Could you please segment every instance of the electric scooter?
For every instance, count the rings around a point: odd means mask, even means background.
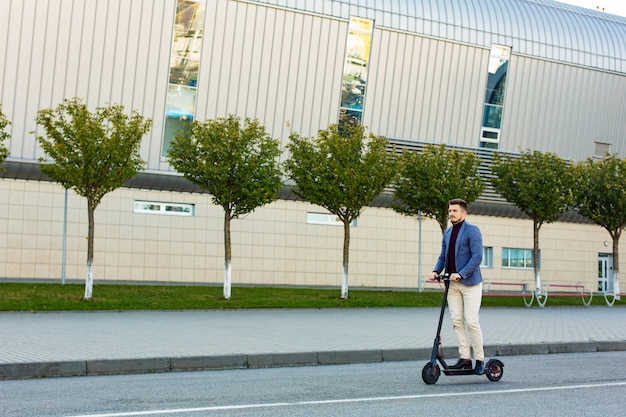
[[[439,275],[436,279],[444,282],[444,292],[437,331],[436,337],[435,337],[430,361],[425,364],[422,371],[422,379],[427,384],[435,384],[438,380],[441,373],[439,362],[443,368],[443,373],[448,376],[469,375],[477,375],[476,368],[468,369],[451,369],[444,359],[441,338],[441,329],[447,302],[448,292],[450,284],[450,277],[448,273],[443,275]],[[490,359],[484,366],[484,373],[490,381],[498,381],[502,378],[504,365],[500,360],[494,359]]]

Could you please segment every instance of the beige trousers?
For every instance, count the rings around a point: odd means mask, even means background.
[[[474,359],[484,361],[483,338],[479,320],[479,311],[481,306],[482,296],[482,283],[472,286],[466,286],[460,283],[451,281],[448,295],[448,304],[451,317],[452,325],[458,344],[460,358],[469,359],[471,358],[469,339],[474,352]]]

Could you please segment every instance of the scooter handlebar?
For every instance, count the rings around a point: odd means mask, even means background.
[[[450,281],[450,274],[448,273],[443,273],[445,274],[440,274],[435,277],[435,280],[440,281]]]

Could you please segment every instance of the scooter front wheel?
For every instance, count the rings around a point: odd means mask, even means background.
[[[496,359],[489,362],[487,367],[485,371],[487,378],[491,381],[498,381],[502,378],[503,374],[503,367],[504,367],[502,362]]]
[[[422,378],[425,383],[430,385],[434,384],[438,381],[440,374],[440,369],[439,365],[435,364],[433,368],[433,363],[429,362],[423,367],[422,374]]]

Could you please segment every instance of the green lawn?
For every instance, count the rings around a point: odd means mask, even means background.
[[[222,288],[218,286],[131,285],[121,284],[103,284],[94,286],[93,297],[90,301],[83,300],[84,292],[84,284],[21,283],[0,283],[0,311],[53,311],[76,310],[145,310],[222,309],[271,308],[358,308],[391,307],[437,307],[441,305],[442,292],[430,291],[419,293],[415,291],[380,291],[351,289],[347,300],[339,299],[340,289],[275,288],[271,287],[233,287],[231,300],[222,299]],[[524,307],[523,299],[519,297],[483,297],[483,306]],[[553,297],[548,299],[547,306],[583,306],[580,297]],[[595,295],[591,305],[606,305],[602,295]],[[616,301],[615,306],[626,305],[625,300]],[[540,308],[535,303],[532,308]]]

